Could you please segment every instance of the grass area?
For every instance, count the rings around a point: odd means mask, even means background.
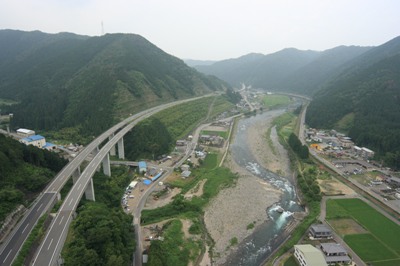
[[[279,107],[280,106],[286,105],[290,102],[290,98],[288,96],[282,95],[266,95],[265,97],[264,95],[263,102],[264,106],[270,109]]]
[[[225,139],[225,141],[228,137],[229,132],[227,131],[214,131],[204,130],[199,134],[204,135],[219,136]]]
[[[297,266],[299,265],[293,255],[291,256],[285,261],[284,266]]]
[[[198,241],[190,240],[186,240],[182,231],[182,223],[179,219],[175,219],[166,223],[163,227],[163,233],[164,241],[152,241],[151,246],[149,260],[147,265],[178,265],[176,266],[183,265],[181,266],[188,265],[190,260],[193,261],[197,258],[200,253],[202,243]]]
[[[143,225],[159,222],[174,217],[191,218],[202,215],[202,209],[207,205],[211,198],[215,197],[221,189],[232,186],[235,182],[238,176],[234,174],[227,168],[216,168],[211,170],[203,168],[198,169],[194,169],[191,177],[185,182],[179,182],[179,185],[182,189],[180,196],[195,186],[200,180],[205,179],[207,180],[203,187],[203,195],[200,197],[195,197],[190,201],[186,200],[180,201],[175,197],[174,201],[162,207],[150,210],[143,210],[141,215],[142,223]],[[177,185],[175,182],[171,185]]]
[[[348,234],[344,236],[344,239],[355,252],[366,262],[377,262],[390,259],[393,260],[400,260],[400,240],[398,236],[400,235],[400,226],[395,223],[377,211],[366,203],[359,199],[339,199],[333,200],[331,199],[327,201],[327,219],[334,221],[339,218],[351,218],[367,230],[367,233],[361,234]],[[395,264],[386,264],[389,265],[397,265]]]
[[[376,238],[371,234],[356,234],[352,235],[345,235],[344,240],[361,259],[366,262],[372,262],[391,259],[399,259],[398,255],[389,250],[389,249]]]
[[[207,169],[212,169],[216,167],[217,167],[218,163],[218,154],[216,153],[209,153],[204,160],[202,166]]]
[[[0,98],[0,106],[8,106],[13,105],[19,103],[19,102],[12,100],[8,99]]]

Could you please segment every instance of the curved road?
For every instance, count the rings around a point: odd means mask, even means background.
[[[176,105],[206,97],[211,96],[209,95],[178,101],[166,104],[149,109],[133,116],[116,125],[101,136],[106,136],[103,141],[111,135],[117,132],[101,149],[85,169],[79,178],[75,183],[68,194],[55,218],[52,222],[44,240],[41,245],[37,254],[32,265],[55,265],[63,246],[65,239],[67,235],[69,226],[71,222],[77,206],[83,194],[88,186],[92,186],[91,179],[97,169],[109,152],[125,134],[133,128],[136,124],[160,111]],[[120,128],[125,125],[119,132],[110,130],[118,126]],[[101,140],[97,141],[94,149],[96,149],[101,142]]]

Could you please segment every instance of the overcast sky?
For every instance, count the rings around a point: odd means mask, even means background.
[[[400,35],[400,0],[284,0],[203,0],[199,1],[181,0],[8,0],[0,0],[0,29],[38,30],[49,33],[68,32],[93,36],[102,34],[102,21],[105,33],[135,33],[143,36],[166,52],[181,58],[218,60],[237,57],[253,52],[267,54],[291,47],[300,49],[323,50],[342,45],[376,46]]]

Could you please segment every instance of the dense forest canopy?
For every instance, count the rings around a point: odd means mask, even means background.
[[[31,146],[24,145],[15,140],[0,134],[0,221],[2,221],[8,213],[14,209],[17,205],[22,204],[27,205],[46,185],[55,175],[66,164],[66,160],[60,158],[57,154]]]
[[[10,106],[3,110],[14,114],[11,124],[13,128],[24,127],[39,130],[58,130],[72,128],[77,128],[80,135],[97,135],[123,117],[141,110],[166,102],[226,89],[229,85],[214,77],[208,77],[185,65],[183,61],[166,53],[139,35],[131,34],[109,34],[98,37],[89,37],[63,33],[59,34],[47,34],[39,32],[27,32],[7,30],[0,30],[0,37],[0,90],[0,98],[15,100],[17,104]]]

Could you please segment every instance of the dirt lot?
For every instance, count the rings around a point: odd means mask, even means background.
[[[358,234],[367,233],[367,231],[360,225],[355,221],[352,219],[337,219],[333,220],[328,221],[332,227],[336,230],[339,235]]]
[[[330,196],[335,195],[355,195],[356,193],[350,188],[344,184],[340,182],[335,179],[323,180],[318,179],[317,181],[320,187],[322,193],[323,193]]]

